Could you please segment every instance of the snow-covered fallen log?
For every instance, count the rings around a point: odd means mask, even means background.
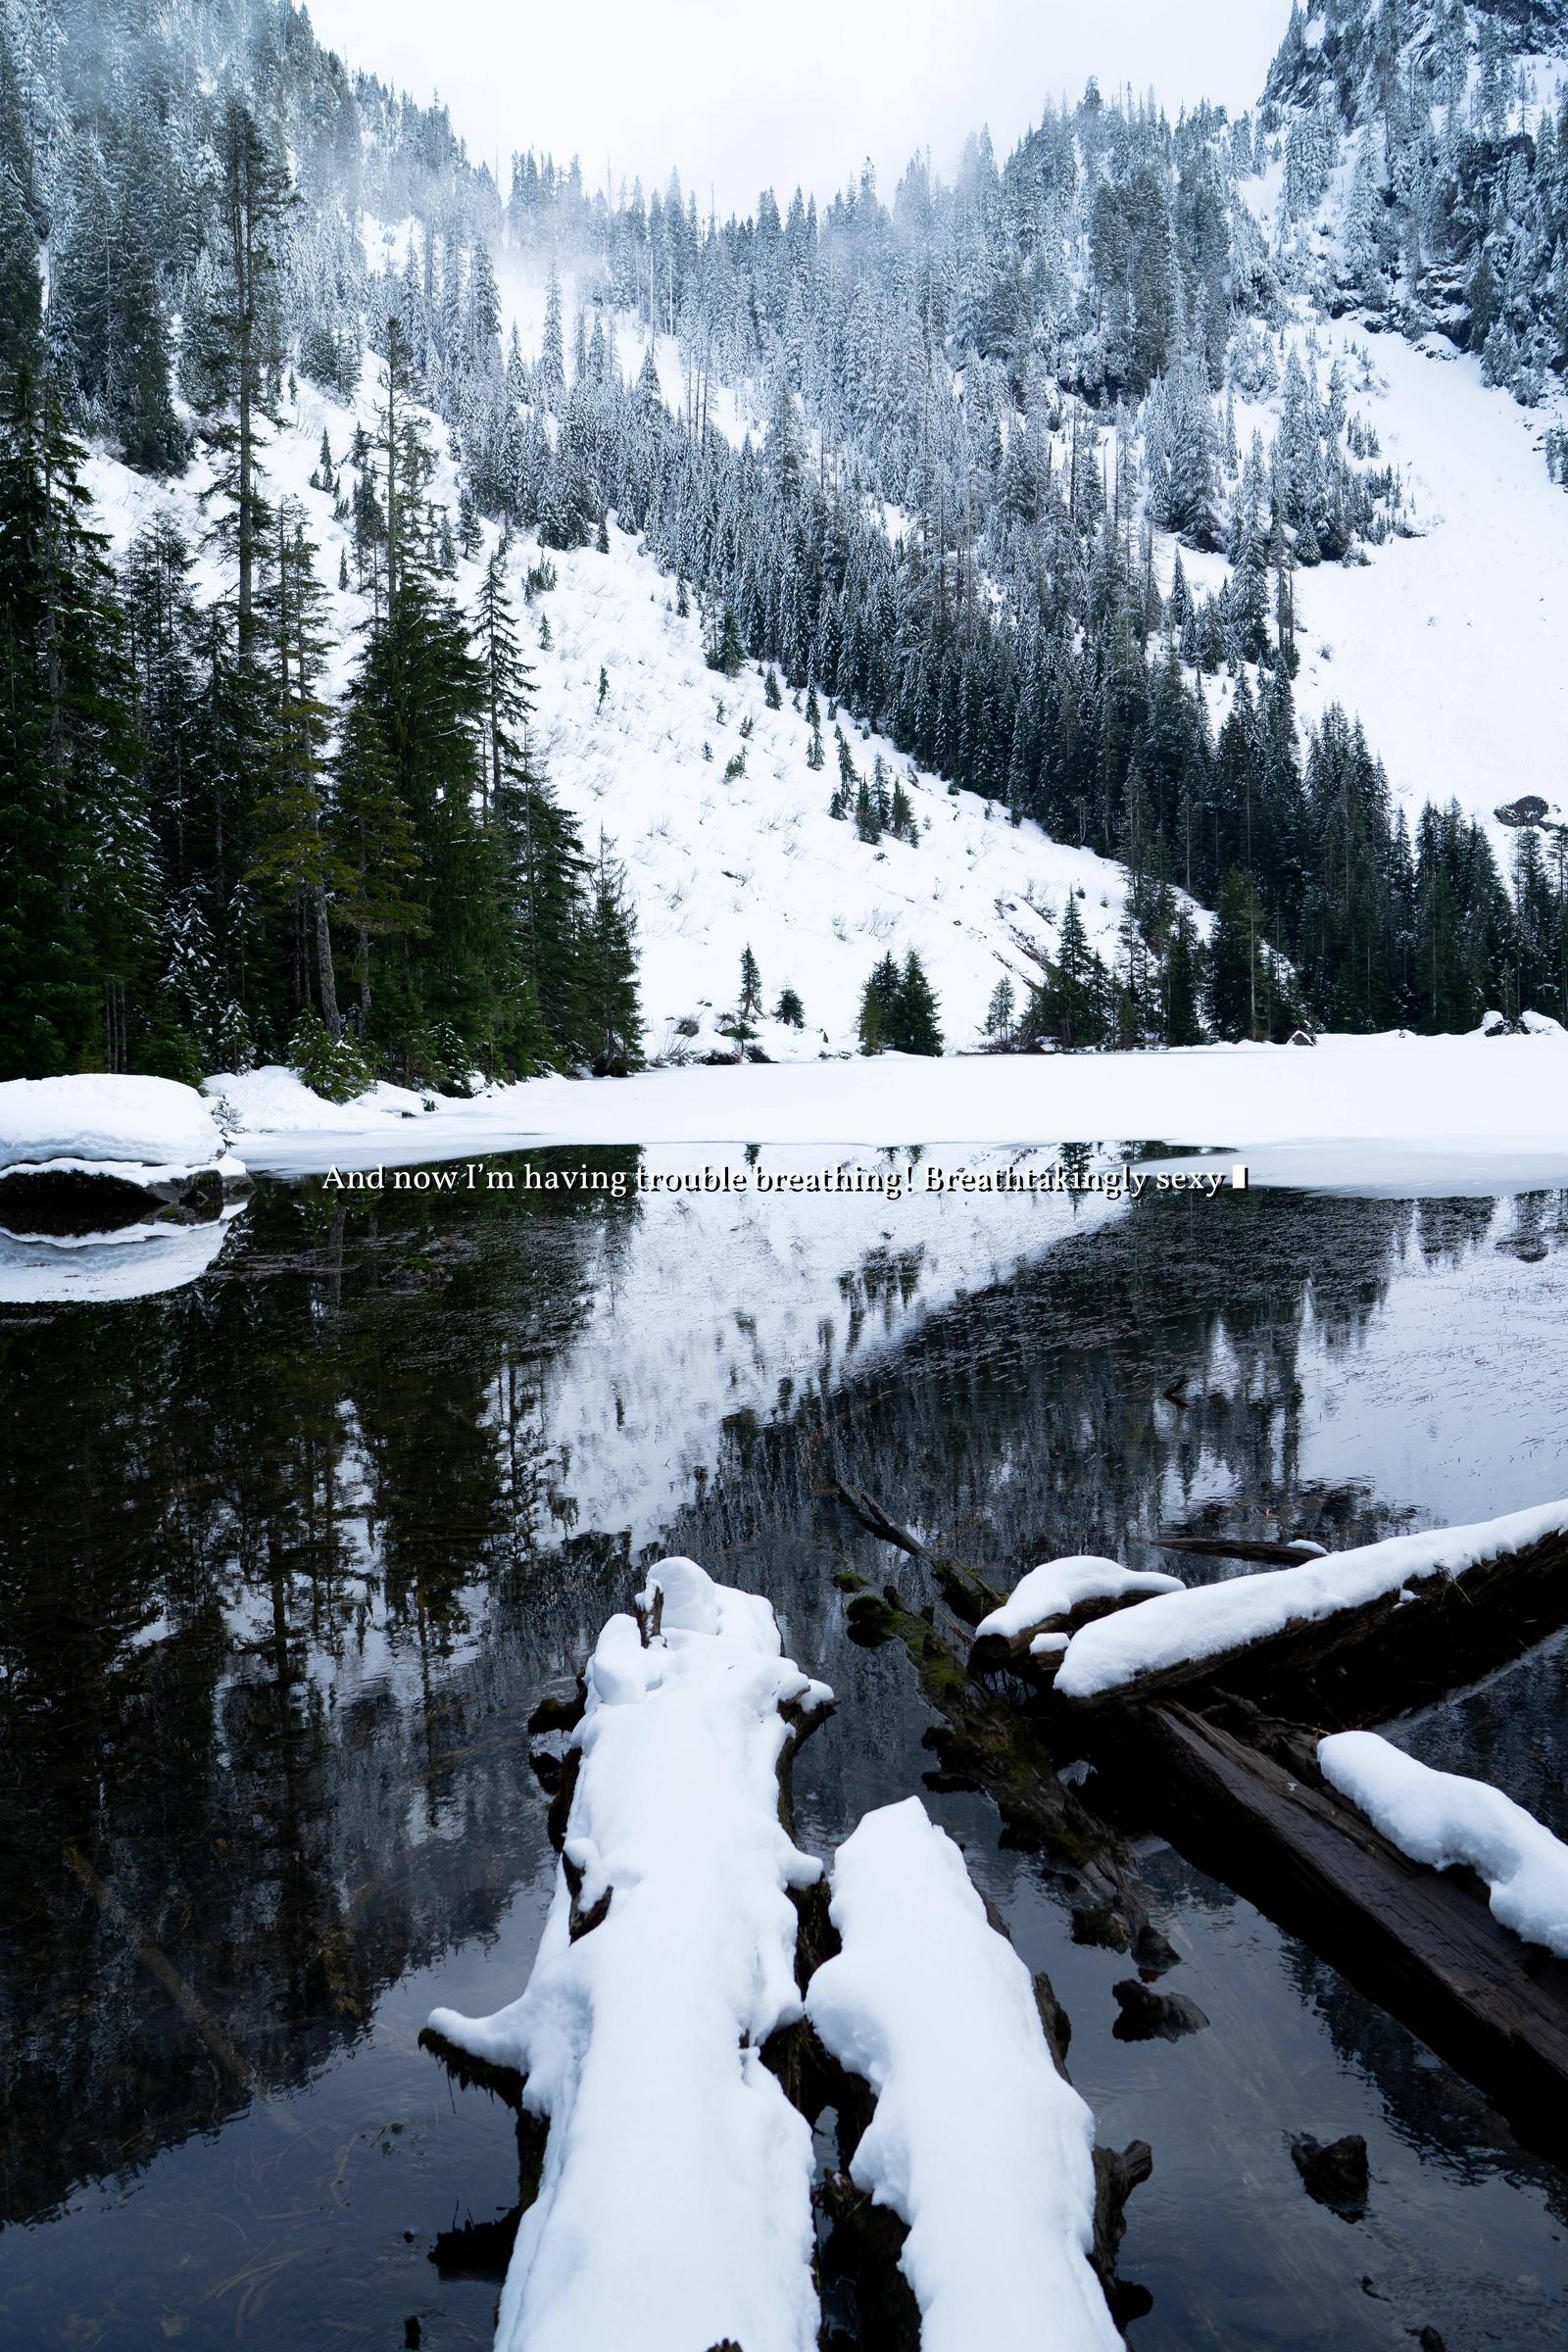
[[[1122,1702],[1216,1674],[1243,1658],[1251,1670],[1283,1664],[1295,1653],[1314,1657],[1350,1642],[1411,1603],[1434,1601],[1462,1580],[1468,1599],[1477,1599],[1499,1576],[1568,1565],[1568,1499],[1473,1525],[1403,1536],[1288,1567],[1154,1596],[1135,1608],[1098,1620],[1075,1634],[1054,1681],[1056,1696],[1083,1705]]]
[[[1416,1859],[1334,1786],[1319,1762],[1316,1737],[1244,1707],[1206,1717],[1171,1699],[1128,1710],[1115,1725],[1116,1768],[1146,1822],[1165,1832],[1180,1850],[1302,1940],[1501,2106],[1524,2135],[1561,2160],[1568,2133],[1568,1965],[1547,1953],[1529,1949],[1484,1901],[1466,1873],[1445,1872]]]
[[[1047,1561],[1025,1572],[1003,1604],[987,1613],[975,1628],[975,1642],[1000,1644],[1011,1653],[1047,1657],[1067,1646],[1061,1638],[1100,1618],[1156,1594],[1183,1592],[1182,1579],[1166,1573],[1129,1570],[1115,1561],[1096,1555],[1073,1555]]]
[[[808,2129],[761,2059],[767,2037],[803,2015],[794,1970],[798,1920],[791,1893],[817,1882],[821,1865],[797,1849],[780,1820],[780,1770],[795,1740],[831,1704],[831,1693],[785,1658],[767,1600],[716,1585],[691,1561],[671,1558],[654,1569],[634,1616],[617,1614],[605,1625],[587,1671],[587,1703],[573,1740],[574,1781],[555,1896],[526,1991],[509,2007],[478,2021],[439,2008],[428,2021],[432,2037],[470,2058],[522,2076],[522,2107],[549,2124],[538,2197],[523,2216],[501,2303],[497,2352],[591,2352],[634,2343],[640,2352],[701,2352],[729,2338],[752,2352],[809,2352],[816,2342]]]
[[[850,2163],[853,2182],[908,2225],[899,2263],[919,2307],[921,2352],[1035,2352],[1048,2340],[1059,2352],[1115,2352],[1121,2341],[1093,2264],[1097,2192],[1093,2115],[1053,2060],[1028,1971],[1008,1941],[991,1926],[957,1848],[912,1798],[868,1814],[839,1850],[833,1865],[831,1912],[842,1949],[817,1969],[808,1988],[808,2016],[830,2056],[872,2088],[876,2107]]]
[[[1407,1857],[1441,1871],[1461,1865],[1474,1871],[1490,1886],[1492,1915],[1516,1935],[1568,1960],[1568,1849],[1537,1819],[1491,1784],[1430,1768],[1374,1733],[1362,1731],[1333,1735],[1318,1742],[1318,1764],[1326,1780]]]

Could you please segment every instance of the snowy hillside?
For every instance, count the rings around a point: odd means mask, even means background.
[[[517,149],[507,194],[447,121],[343,70],[284,0],[184,0],[169,23],[208,77],[193,94],[127,0],[92,0],[124,62],[126,124],[100,135],[87,50],[53,45],[41,0],[17,0],[27,102],[5,125],[0,231],[19,293],[0,344],[49,413],[13,437],[19,495],[49,497],[72,557],[15,592],[31,629],[17,818],[33,898],[0,995],[0,1053],[17,1070],[143,1069],[184,1079],[288,1058],[329,1094],[572,1068],[905,1050],[1156,1048],[1327,1031],[1469,1033],[1489,1009],[1568,1017],[1568,866],[1553,761],[1563,734],[1568,331],[1568,123],[1555,119],[1565,33],[1556,8],[1298,9],[1255,113],[1084,96],[1054,105],[1004,161],[977,137],[949,183],[916,157],[888,202],[871,183],[707,221],[674,180],[651,198]],[[70,746],[80,821],[57,822],[64,703],[105,717]],[[129,117],[174,124],[200,170],[149,152]],[[62,682],[56,583],[83,579]],[[75,511],[73,435],[93,450]],[[101,519],[120,570],[86,553]]]
[[[1110,960],[1125,906],[1126,874],[1107,859],[1053,842],[1030,820],[1014,828],[1002,809],[921,771],[841,714],[858,767],[869,771],[878,756],[907,789],[922,832],[918,846],[889,836],[872,846],[827,814],[836,767],[808,768],[809,734],[795,695],[771,710],[756,663],[731,679],[707,667],[700,614],[677,615],[675,586],[614,526],[608,558],[591,548],[550,555],[558,585],[528,602],[523,645],[536,678],[532,747],[592,848],[602,828],[626,865],[638,916],[647,1053],[675,1059],[737,1051],[713,1023],[735,1009],[741,952],[750,945],[760,966],[766,1007],[790,985],[805,1004],[804,1032],[764,1020],[759,1039],[774,1059],[853,1051],[861,987],[880,956],[916,950],[936,986],[950,1048],[976,1043],[998,979],[1011,972],[1020,994],[1054,941],[1068,892],[1076,893],[1089,939]],[[323,432],[340,463],[358,424],[373,429],[382,372],[371,363],[353,410],[303,383],[264,456],[275,495],[299,500],[318,547],[317,573],[330,598],[339,688],[370,612],[369,598],[339,587],[339,559],[353,544],[328,492],[312,486]],[[203,538],[204,463],[173,487],[151,483],[98,449],[85,477],[118,552],[161,508],[173,512],[193,545]],[[512,540],[508,574],[520,610],[542,550],[532,533]],[[486,525],[480,552],[458,567],[457,594],[469,607],[498,533]],[[448,454],[430,487],[455,513],[459,484]],[[220,569],[209,557],[198,567],[198,586],[216,594]],[[543,303],[526,306],[523,321],[536,327]]]
[[[1561,750],[1568,737],[1568,506],[1547,481],[1542,447],[1551,415],[1523,409],[1500,388],[1484,381],[1479,362],[1435,334],[1414,343],[1366,319],[1293,323],[1270,341],[1272,349],[1307,354],[1324,377],[1338,364],[1348,379],[1351,412],[1377,436],[1383,462],[1398,469],[1403,527],[1353,564],[1321,564],[1294,575],[1298,710],[1310,723],[1336,703],[1360,722],[1386,767],[1392,793],[1413,821],[1424,804],[1455,802],[1506,843],[1494,811],[1527,794],[1539,795],[1557,818],[1568,796]],[[1225,557],[1182,546],[1180,559],[1195,589],[1219,589],[1232,574]],[[1234,402],[1237,435],[1279,430],[1280,401]],[[1178,544],[1166,533],[1159,544],[1162,575],[1168,582]],[[1216,714],[1229,706],[1226,680],[1210,689]]]

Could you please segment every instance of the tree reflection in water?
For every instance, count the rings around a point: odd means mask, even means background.
[[[222,2267],[191,2211],[146,2216],[143,2278],[95,2282],[73,2192],[138,2175],[163,2150],[232,2121],[262,2093],[286,2129],[312,2082],[367,2038],[391,1987],[500,1925],[546,1866],[543,1808],[521,1726],[542,1688],[574,1668],[634,1567],[628,1531],[591,1525],[543,1399],[570,1372],[580,1416],[615,1442],[614,1280],[660,1206],[534,1194],[345,1200],[320,1188],[263,1185],[216,1268],[187,1290],[128,1304],[0,1311],[0,1792],[6,2220],[37,2223],[23,2300],[0,2303],[15,2341],[62,2342],[67,2309],[153,2312],[172,2266]],[[800,1303],[836,1326],[830,1365],[781,1369],[772,1411],[738,1410],[710,1459],[693,1460],[665,1544],[775,1597],[790,1649],[840,1689],[841,1713],[803,1760],[798,1796],[807,1839],[831,1843],[864,1805],[920,1784],[923,1711],[899,1656],[847,1645],[831,1569],[840,1555],[923,1599],[919,1568],[880,1553],[830,1501],[836,1477],[863,1484],[948,1550],[1007,1571],[1054,1551],[1103,1550],[1136,1560],[1160,1527],[1249,1526],[1342,1544],[1388,1534],[1407,1514],[1381,1494],[1376,1460],[1352,1483],[1303,1472],[1316,1370],[1350,1360],[1408,1269],[1531,1262],[1561,1243],[1562,1201],[1519,1204],[1496,1247],[1493,1203],[1344,1200],[1254,1193],[1205,1208],[1160,1200],[1060,1240],[1016,1276],[917,1315],[921,1259],[875,1235],[829,1298]],[[1491,2119],[1339,1981],[1167,1855],[1172,1899],[1197,1936],[1249,1945],[1236,1997],[1277,2020],[1306,2004],[1339,2053],[1423,2161],[1516,2185],[1500,2233],[1521,2265],[1562,2266],[1537,2214],[1544,2182]],[[514,2195],[490,2155],[443,2160],[444,2210],[412,2210],[415,2251],[389,2268],[333,2200],[331,2164],[304,2159],[278,2284],[245,2304],[250,2340],[292,2344],[338,2276],[358,2281],[344,2310],[385,2343],[395,2316],[450,2293],[422,2261],[456,2195],[481,2220]],[[1178,2174],[1188,2276],[1161,2282],[1140,2345],[1197,2341],[1242,2274],[1271,2314],[1256,2342],[1310,2342],[1294,2190],[1281,2184],[1279,2227],[1225,2234],[1197,2217],[1225,2211],[1219,2124]],[[1174,2081],[1110,2040],[1096,1957],[1059,1951],[1060,1919],[976,1799],[943,1800],[1038,1966],[1048,1961],[1079,2028],[1077,2076],[1128,2129],[1181,2143]],[[1524,1690],[1462,1721],[1505,1783],[1551,1746],[1546,1717]],[[1474,2300],[1450,2208],[1435,2198],[1419,2266]],[[1217,2034],[1200,2060],[1217,2116],[1257,2105]],[[180,2304],[188,2341],[233,2336],[233,2296]],[[372,2081],[433,2092],[410,2029]],[[235,2199],[216,2140],[194,2177],[214,2227]],[[1333,2320],[1345,2343],[1388,2341],[1389,2318],[1367,2304]],[[865,1351],[862,1335],[907,1318],[899,1346]],[[1313,2122],[1310,2085],[1271,2132]],[[484,2336],[485,2288],[462,2306],[468,2333]]]

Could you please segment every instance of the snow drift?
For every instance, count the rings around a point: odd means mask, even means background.
[[[94,1073],[0,1083],[0,1173],[84,1171],[145,1182],[171,1181],[208,1171],[239,1172],[239,1162],[226,1157],[224,1140],[210,1104],[197,1090],[163,1078]]]

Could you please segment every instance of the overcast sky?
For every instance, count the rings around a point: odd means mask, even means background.
[[[439,92],[474,158],[507,162],[514,148],[579,156],[590,186],[641,174],[646,188],[663,184],[673,165],[706,206],[710,187],[721,211],[750,209],[761,185],[830,194],[871,158],[886,195],[913,151],[928,146],[939,169],[950,167],[967,131],[985,122],[1003,153],[1057,94],[1077,95],[1091,73],[1106,87],[1152,88],[1170,114],[1203,96],[1237,111],[1253,104],[1289,15],[1289,0],[308,0],[318,33],[351,61],[423,99]]]

